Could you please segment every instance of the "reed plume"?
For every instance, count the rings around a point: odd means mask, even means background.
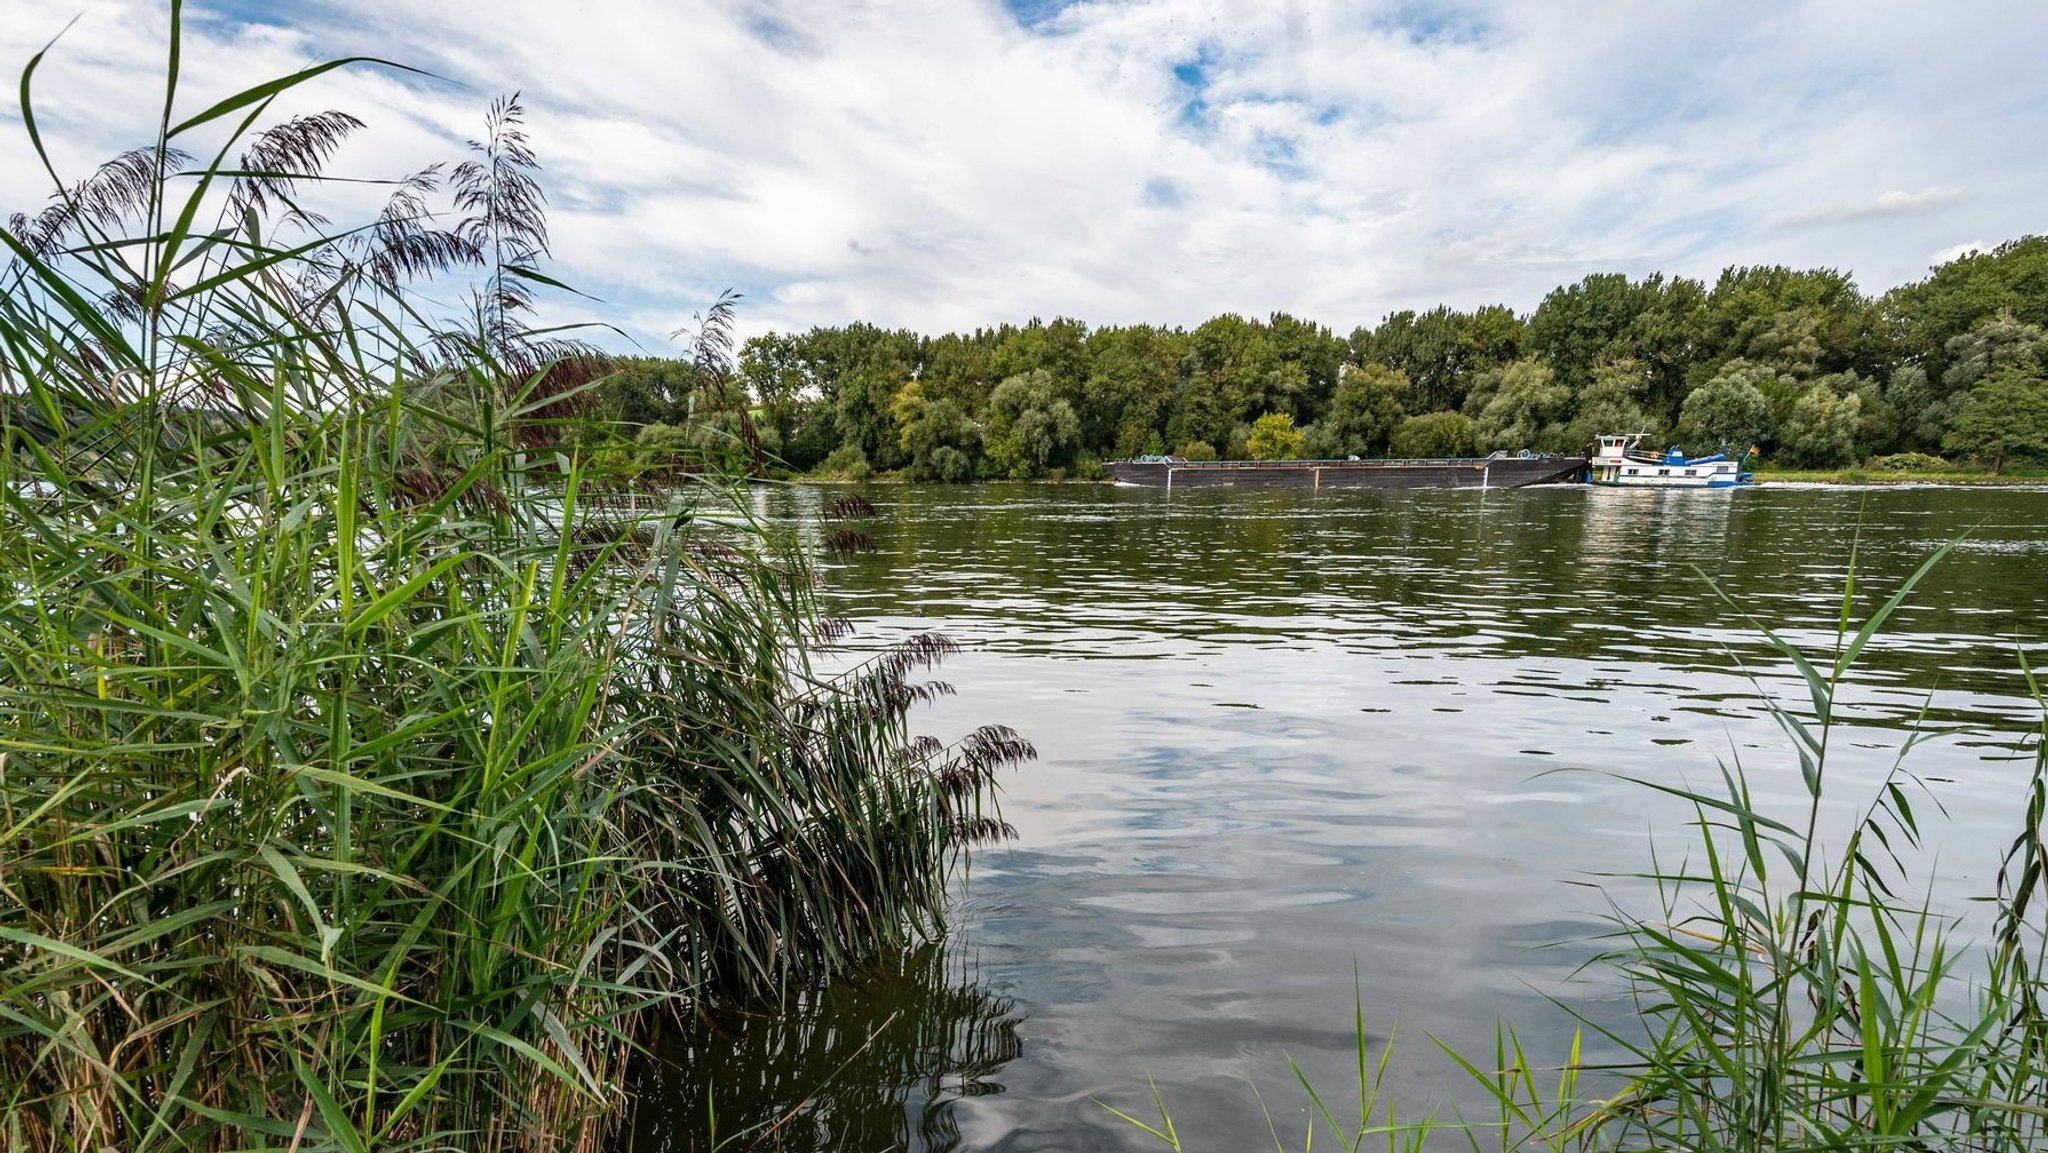
[[[591,1149],[617,1124],[623,1069],[651,1022],[725,995],[794,989],[930,938],[943,922],[946,878],[969,841],[993,833],[993,774],[1030,750],[1004,738],[935,750],[909,733],[909,708],[935,690],[912,677],[947,649],[927,640],[836,677],[813,664],[828,623],[802,538],[754,518],[737,480],[713,472],[630,511],[590,498],[609,478],[586,454],[526,452],[538,438],[573,444],[573,407],[604,367],[522,321],[547,243],[517,98],[494,103],[479,154],[452,171],[453,205],[436,213],[437,171],[404,180],[372,221],[338,228],[305,205],[355,119],[329,112],[254,130],[243,121],[328,66],[246,87],[10,221],[0,277],[0,1011],[0,1140],[10,1149]],[[413,289],[423,278],[482,274],[481,321],[465,333]],[[229,133],[231,162],[195,163],[180,144],[202,132]],[[23,120],[40,155],[33,82],[40,55],[24,76]]]

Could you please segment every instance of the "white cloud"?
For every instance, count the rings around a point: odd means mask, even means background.
[[[1852,223],[1888,217],[1916,215],[1935,211],[1955,204],[1963,198],[1962,189],[1936,186],[1913,192],[1889,190],[1866,202],[1854,204],[1838,204],[1814,208],[1793,214],[1786,218],[1787,225],[1795,227]]]
[[[1526,311],[1552,286],[1600,269],[1711,276],[1726,264],[1770,262],[1850,268],[1873,291],[1924,274],[1923,254],[1961,234],[2010,237],[2045,228],[2036,196],[2048,159],[2013,142],[2039,138],[2048,115],[2048,79],[2028,59],[2048,28],[2048,9],[2005,1],[1938,10],[1897,0],[1638,4],[1590,0],[1558,5],[1263,5],[1217,0],[1104,0],[1073,4],[1028,28],[993,1],[859,5],[823,0],[715,4],[627,0],[573,7],[542,0],[381,1],[281,10],[221,0],[198,18],[186,71],[211,89],[296,67],[320,54],[366,52],[426,68],[455,84],[360,70],[321,80],[316,102],[354,110],[373,126],[346,158],[351,171],[387,175],[454,154],[495,92],[523,88],[549,179],[560,272],[602,298],[650,345],[729,283],[747,291],[748,330],[865,320],[932,331],[1064,313],[1096,322],[1194,323],[1215,312],[1289,310],[1347,329],[1398,308],[1503,301]],[[141,138],[154,112],[134,78],[153,74],[165,21],[152,0],[104,0],[52,54],[45,118],[67,172]],[[22,62],[69,17],[75,0],[10,0],[0,59]],[[17,132],[0,139],[0,206],[30,206],[40,192]]]
[[[1982,241],[1970,241],[1949,246],[1930,254],[1927,258],[1929,266],[1938,266],[1974,253],[1989,251],[1990,247]]]

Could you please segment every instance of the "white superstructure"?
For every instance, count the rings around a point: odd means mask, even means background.
[[[1642,434],[1599,436],[1597,450],[1589,465],[1589,479],[1592,484],[1627,487],[1731,488],[1751,483],[1751,475],[1741,470],[1740,462],[1721,454],[1689,459],[1677,448],[1669,448],[1662,457],[1637,451]]]

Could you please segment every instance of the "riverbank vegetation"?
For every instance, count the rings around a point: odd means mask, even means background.
[[[1795,469],[1767,463],[1755,468],[1759,479],[1774,481],[1869,484],[1912,484],[1916,483],[1965,484],[2037,483],[2048,481],[2048,461],[2022,463],[1995,470],[1980,459],[1972,463],[1957,463],[1928,453],[1902,452],[1867,458],[1861,465],[1834,469]]]
[[[1527,315],[1506,306],[1397,312],[1348,332],[1280,312],[1263,319],[1223,314],[1190,329],[1139,324],[1098,328],[1068,317],[933,336],[859,323],[755,337],[740,352],[747,400],[708,409],[683,368],[648,363],[617,385],[622,441],[651,426],[703,424],[714,434],[751,410],[772,453],[791,470],[843,478],[889,473],[924,481],[1098,475],[1101,460],[1157,453],[1251,459],[1259,420],[1287,418],[1301,442],[1265,445],[1266,451],[1314,456],[1449,456],[1523,449],[1579,451],[1600,433],[1636,432],[1698,452],[1757,445],[1772,466],[1834,470],[1901,453],[1937,454],[1960,466],[2000,474],[2011,463],[2048,461],[2048,237],[2029,236],[1947,262],[1925,279],[1869,297],[1839,270],[1731,266],[1710,284],[1684,277],[1595,274],[1551,292]]]
[[[1275,1148],[1313,1148],[1317,1130],[1344,1149],[1433,1147],[1432,1134],[1482,1149],[1726,1151],[1730,1150],[2039,1149],[2048,1139],[2048,704],[2023,650],[2017,658],[2042,721],[2010,742],[2027,770],[2013,777],[2013,835],[1974,902],[1985,911],[1973,940],[1960,933],[1963,909],[1935,895],[1929,834],[1942,809],[1908,764],[1922,731],[1904,737],[1887,771],[1844,823],[1830,797],[1857,660],[1947,550],[1940,550],[1855,625],[1858,591],[1853,554],[1831,647],[1806,652],[1771,628],[1752,622],[1796,675],[1796,703],[1766,699],[1788,742],[1783,774],[1797,773],[1792,811],[1767,811],[1758,796],[1785,790],[1739,760],[1721,765],[1719,787],[1696,789],[1647,777],[1634,782],[1683,802],[1693,819],[1682,853],[1660,843],[1645,872],[1613,881],[1649,893],[1653,908],[1635,912],[1617,895],[1611,936],[1591,967],[1624,989],[1631,1012],[1622,1024],[1573,1011],[1578,1025],[1565,1052],[1531,1052],[1508,1026],[1487,1054],[1446,1053],[1470,1078],[1481,1116],[1467,1116],[1442,1103],[1394,1103],[1382,1087],[1393,1043],[1369,1055],[1363,1011],[1359,1010],[1357,1083],[1341,1097],[1296,1073],[1309,1131],[1273,1132]],[[1185,1142],[1155,1091],[1156,1119],[1111,1110],[1175,1150]]]
[[[2032,464],[2006,467],[2003,471],[1993,472],[1987,467],[1956,466],[1943,461],[1927,467],[1903,467],[1884,463],[1892,458],[1880,457],[1861,465],[1835,469],[1791,469],[1779,467],[1758,467],[1753,474],[1758,481],[1768,483],[1798,483],[1856,485],[1907,485],[1922,484],[1988,486],[2005,485],[2035,485],[2048,483],[2048,467]]]
[[[9,1149],[598,1149],[619,1119],[624,1069],[651,1022],[718,998],[781,995],[930,937],[942,922],[948,873],[968,845],[1004,832],[990,805],[995,772],[1031,754],[1015,733],[989,726],[946,748],[909,730],[909,710],[946,688],[921,676],[952,644],[922,635],[864,661],[817,656],[844,630],[815,599],[810,549],[861,545],[851,525],[803,539],[754,518],[725,441],[663,445],[662,487],[584,447],[615,364],[529,319],[548,248],[538,168],[514,97],[498,101],[462,162],[402,179],[360,225],[323,220],[325,168],[361,125],[343,112],[271,118],[273,102],[340,64],[252,85],[203,109],[179,99],[176,4],[160,131],[8,224],[0,273],[0,1143]],[[710,309],[688,363],[707,396],[728,388],[730,305]],[[19,89],[31,153],[50,166],[33,101],[38,56]]]

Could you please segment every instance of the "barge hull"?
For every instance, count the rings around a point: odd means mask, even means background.
[[[1474,459],[1340,461],[1108,462],[1105,466],[1117,483],[1171,489],[1227,487],[1311,489],[1376,488],[1513,488],[1536,484],[1580,481],[1589,463],[1585,457],[1541,456]]]

